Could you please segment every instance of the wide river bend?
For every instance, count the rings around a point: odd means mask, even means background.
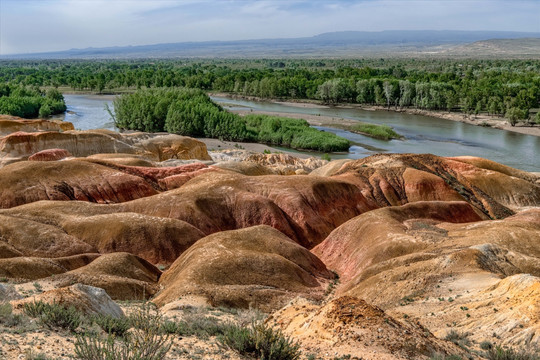
[[[348,154],[332,155],[332,158],[362,158],[377,153],[430,153],[442,156],[456,156],[467,155],[483,157],[513,167],[528,171],[540,172],[540,137],[515,133],[491,128],[486,128],[458,122],[424,116],[387,111],[369,111],[357,109],[337,108],[308,108],[270,102],[241,100],[218,97],[212,97],[214,101],[221,103],[228,109],[252,109],[256,111],[320,115],[361,121],[376,124],[385,124],[392,127],[406,139],[383,141],[338,129],[330,128],[319,128],[319,129],[332,132],[349,139],[354,142]],[[114,124],[105,109],[105,103],[112,107],[113,96],[83,95],[73,95],[65,94],[65,98],[68,111],[59,118],[73,123],[76,129],[114,128]]]

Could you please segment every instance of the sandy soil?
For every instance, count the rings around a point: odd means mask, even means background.
[[[317,153],[313,153],[313,154],[288,151],[281,149],[274,148],[264,144],[254,143],[239,142],[227,141],[223,141],[218,139],[204,138],[198,138],[196,139],[205,143],[209,152],[220,151],[222,150],[233,149],[245,150],[255,152],[263,153],[265,150],[273,153],[280,152],[284,153],[300,158],[307,158],[318,155]]]
[[[49,359],[75,359],[75,350],[76,334],[80,334],[87,330],[93,330],[103,334],[96,325],[90,327],[86,324],[75,333],[57,328],[51,329],[43,325],[36,319],[25,317],[24,322],[14,327],[5,327],[0,324],[0,359],[12,360],[21,359],[34,359],[40,355],[45,356]],[[234,352],[220,347],[215,336],[204,338],[193,336],[187,336],[171,335],[172,346],[164,360],[180,359],[184,360],[193,359],[208,360],[219,359],[242,360],[241,356]],[[167,313],[161,312],[166,319],[179,320],[190,315],[192,320],[207,317],[223,322],[249,322],[260,314],[250,310],[241,311],[235,315],[199,303],[197,299],[188,299],[185,303],[169,304]],[[120,306],[126,315],[138,308],[140,302],[119,302]],[[18,290],[27,285],[30,290],[32,282],[18,285]],[[36,292],[31,290],[25,296]]]

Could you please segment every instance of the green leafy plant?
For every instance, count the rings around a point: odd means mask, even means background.
[[[129,329],[131,325],[130,319],[126,317],[121,317],[117,318],[110,315],[98,315],[94,317],[93,316],[92,321],[98,325],[99,325],[102,330],[109,334],[117,336],[124,336]]]
[[[38,318],[43,325],[54,329],[55,327],[73,331],[81,324],[83,317],[78,309],[72,306],[67,307],[54,303],[50,304],[39,301],[38,302],[26,303],[23,306],[23,311],[27,316]]]
[[[350,127],[350,130],[354,132],[363,134],[377,139],[384,140],[399,139],[403,137],[393,130],[390,126],[384,125],[369,124],[365,123],[359,123],[361,124],[356,124]]]
[[[160,360],[165,358],[172,345],[172,341],[169,334],[162,331],[162,326],[163,318],[152,304],[146,303],[132,313],[129,317],[130,322],[134,329],[125,332],[123,337],[118,337],[112,334],[108,334],[105,338],[99,336],[95,334],[86,334],[78,335],[75,344],[75,353],[78,358],[84,360]]]
[[[469,333],[465,332],[459,332],[454,330],[450,330],[445,337],[445,341],[446,340],[450,341],[459,346],[462,347],[470,346]]]
[[[485,357],[489,360],[540,360],[540,353],[537,348],[536,350],[531,349],[527,350],[523,349],[521,351],[515,350],[511,348],[506,349],[499,346],[495,346],[497,347],[492,347],[485,352]]]
[[[12,309],[12,307],[10,303],[1,303],[0,306],[0,324],[9,327],[14,327],[20,325],[22,321],[22,316],[18,314],[13,314]]]
[[[47,305],[47,304],[42,301],[35,301],[31,302],[28,302],[23,304],[23,312],[27,315],[31,317],[35,318],[39,316],[44,312]]]
[[[255,324],[254,322],[249,328],[232,325],[228,326],[223,335],[218,336],[218,342],[224,347],[235,351],[244,356],[251,356],[259,359],[286,360],[295,360],[300,358],[300,346],[290,338],[283,335],[280,330],[275,330],[263,323]]]

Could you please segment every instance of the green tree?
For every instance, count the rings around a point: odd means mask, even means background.
[[[508,120],[511,126],[515,126],[519,120],[526,119],[528,116],[528,112],[524,110],[522,110],[516,107],[511,107],[513,108],[508,109],[505,115],[505,116]]]

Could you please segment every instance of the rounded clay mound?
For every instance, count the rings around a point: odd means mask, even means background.
[[[287,300],[299,294],[307,295],[320,293],[323,287],[321,283],[333,278],[333,274],[329,272],[321,261],[307,250],[294,242],[278,231],[268,226],[256,226],[250,228],[214,234],[200,240],[181,256],[161,277],[160,284],[164,289],[154,300],[159,306],[175,300],[180,296],[190,294],[206,296],[211,304],[246,308],[251,306],[266,309],[276,308]]]
[[[130,254],[124,253],[116,253],[112,254],[104,254],[89,264],[72,271],[54,277],[54,281],[57,287],[63,287],[75,283],[80,283],[104,289],[113,299],[124,300],[142,300],[150,298],[155,295],[158,290],[157,282],[161,274],[161,271],[145,260]]]
[[[61,225],[67,234],[71,235],[95,248],[100,253],[127,252],[138,256],[154,264],[168,265],[175,261],[178,257],[194,243],[205,235],[193,226],[183,221],[169,218],[155,217],[133,213],[118,213],[104,215],[69,217]]]
[[[67,161],[39,162],[19,162],[0,168],[0,181],[2,185],[0,192],[0,208],[9,208],[41,200],[80,200],[99,203],[118,203],[156,194],[159,192],[140,177],[128,174],[100,165],[78,160],[69,160]]]

